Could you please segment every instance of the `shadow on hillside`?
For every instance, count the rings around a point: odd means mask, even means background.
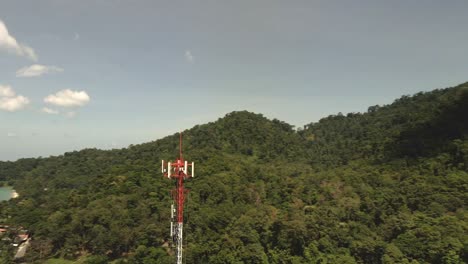
[[[393,158],[428,156],[432,156],[438,153],[449,150],[451,141],[455,139],[464,138],[468,137],[468,89],[461,90],[452,102],[447,102],[446,107],[441,109],[440,113],[432,118],[427,122],[422,123],[401,132],[400,136],[396,138],[395,143],[387,145],[387,149]]]

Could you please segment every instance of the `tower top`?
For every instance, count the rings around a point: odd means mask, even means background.
[[[183,161],[182,145],[182,132],[180,132],[179,135],[179,160]]]
[[[178,178],[182,177],[183,178],[194,177],[194,162],[189,163],[183,159],[183,142],[182,131],[179,134],[179,158],[174,162],[170,161],[166,162],[162,159],[161,168],[162,175],[168,178]]]

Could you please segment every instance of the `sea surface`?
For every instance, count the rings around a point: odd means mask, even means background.
[[[12,187],[0,187],[0,201],[3,201],[11,199],[12,195],[13,195],[14,191]]]

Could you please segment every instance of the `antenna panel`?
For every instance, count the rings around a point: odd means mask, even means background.
[[[192,162],[191,171],[191,177],[194,177],[194,162]]]
[[[172,177],[171,176],[171,162],[168,162],[168,178]]]

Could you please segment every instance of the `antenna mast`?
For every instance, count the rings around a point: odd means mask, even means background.
[[[161,171],[165,177],[175,180],[175,187],[172,191],[173,202],[171,205],[171,220],[170,235],[176,250],[176,264],[182,264],[183,256],[183,214],[185,197],[188,192],[188,190],[184,188],[184,180],[188,178],[194,177],[194,162],[189,163],[183,159],[182,148],[182,133],[180,133],[179,144],[179,157],[176,162],[166,162],[162,159],[162,164]]]

